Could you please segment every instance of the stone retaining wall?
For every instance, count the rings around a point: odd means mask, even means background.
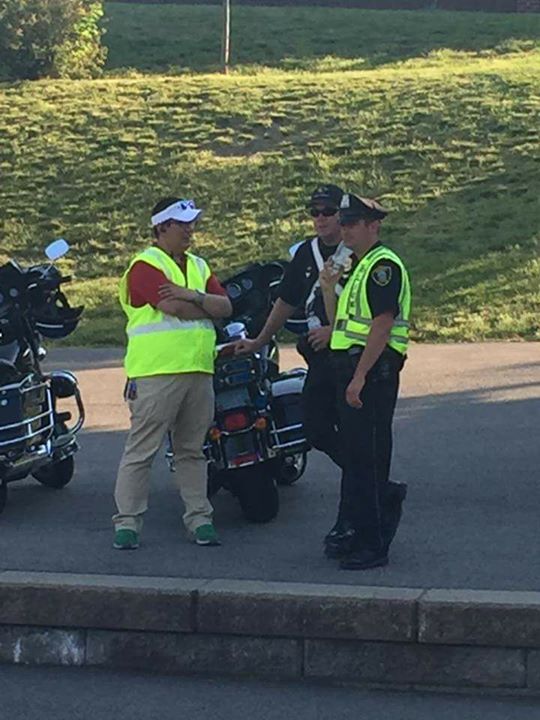
[[[503,689],[518,693],[540,692],[540,593],[364,587],[247,581],[73,575],[38,573],[0,572],[0,663],[90,666],[166,673],[220,675],[292,679],[306,678],[416,688]]]

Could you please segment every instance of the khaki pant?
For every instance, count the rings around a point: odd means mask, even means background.
[[[131,414],[131,426],[117,476],[115,497],[118,513],[112,518],[116,529],[130,529],[140,533],[144,513],[148,507],[149,484],[151,464],[161,445],[167,431],[171,429],[176,470],[173,476],[185,506],[183,521],[188,531],[193,533],[197,527],[212,522],[213,509],[207,498],[207,480],[206,463],[202,450],[203,442],[214,415],[214,399],[212,375],[203,373],[187,373],[183,374],[152,376],[136,380],[137,394],[135,399],[128,400]],[[162,461],[163,472],[168,472],[164,457]]]

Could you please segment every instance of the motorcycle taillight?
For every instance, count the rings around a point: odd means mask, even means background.
[[[226,414],[223,419],[223,427],[228,432],[234,432],[243,430],[251,425],[251,419],[249,413],[245,411],[236,411],[231,413]]]

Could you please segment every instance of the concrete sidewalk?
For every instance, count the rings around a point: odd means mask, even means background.
[[[400,395],[401,400],[416,398],[435,399],[445,396],[447,400],[467,395],[468,399],[480,403],[512,402],[540,398],[540,343],[493,343],[428,345],[411,345],[407,362],[402,375]],[[46,363],[47,367],[63,367],[75,371],[80,379],[88,414],[86,429],[124,429],[129,426],[128,417],[121,395],[125,377],[122,366],[123,350],[119,348],[55,348],[49,352]],[[291,345],[280,350],[282,367],[285,370],[306,364]]]
[[[73,482],[61,492],[51,492],[29,479],[10,486],[7,508],[0,517],[0,570],[13,570],[206,578],[220,578],[418,587],[540,590],[540,556],[538,548],[540,387],[540,343],[489,343],[473,345],[413,345],[403,377],[403,385],[396,418],[396,437],[393,478],[410,483],[403,522],[388,567],[364,573],[346,573],[321,556],[321,537],[333,521],[338,496],[338,473],[330,461],[319,453],[311,452],[306,475],[294,486],[280,490],[281,508],[278,518],[267,526],[246,526],[235,499],[223,491],[215,498],[216,522],[225,544],[212,550],[197,548],[186,541],[180,521],[181,509],[162,456],[156,459],[150,508],[146,520],[140,551],[122,554],[111,549],[112,490],[128,417],[121,399],[123,380],[120,350],[67,349],[50,352],[49,365],[74,369],[80,377],[89,416]],[[293,350],[284,353],[286,367],[300,363]]]

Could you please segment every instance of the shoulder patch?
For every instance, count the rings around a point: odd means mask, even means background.
[[[375,267],[371,274],[373,281],[379,286],[383,287],[389,284],[392,278],[392,270],[391,266],[387,265],[380,264]]]

